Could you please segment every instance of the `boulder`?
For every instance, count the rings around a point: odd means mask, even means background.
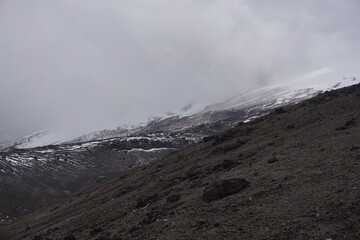
[[[203,201],[206,202],[211,202],[239,192],[244,189],[249,185],[249,183],[246,179],[240,178],[232,178],[234,179],[223,180],[212,184],[206,188],[205,189],[203,193]]]

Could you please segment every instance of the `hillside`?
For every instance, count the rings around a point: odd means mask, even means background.
[[[28,239],[32,240],[51,239],[71,240],[80,239],[242,239],[360,239],[360,191],[359,187],[360,171],[360,84],[321,94],[316,97],[295,105],[278,109],[267,115],[248,123],[241,123],[236,127],[216,136],[204,138],[203,142],[175,152],[146,166],[134,169],[120,177],[94,187],[65,200],[35,211],[9,224],[0,226],[0,239]]]
[[[53,145],[57,145],[95,141],[132,136],[142,136],[145,134],[160,133],[169,134],[171,133],[190,134],[203,136],[225,130],[234,125],[234,122],[250,120],[268,113],[275,108],[300,102],[315,96],[319,93],[328,90],[332,90],[358,83],[357,78],[352,78],[345,78],[335,82],[317,82],[317,84],[307,82],[300,85],[292,82],[278,86],[268,86],[249,92],[240,94],[220,102],[212,103],[210,105],[202,104],[190,104],[158,116],[149,118],[147,123],[136,124],[130,128],[125,126],[114,129],[105,129],[87,133],[78,130],[63,128],[47,129],[35,132],[14,141],[10,141],[2,147],[0,139],[0,150],[25,149]],[[4,135],[0,133],[0,137]]]
[[[74,194],[89,187],[119,176],[130,169],[145,165],[164,156],[173,151],[195,143],[200,140],[195,139],[187,135],[172,134],[174,135],[153,134],[140,137],[128,137],[97,141],[73,144],[54,145],[30,149],[18,149],[6,152],[0,152],[0,224],[10,221],[23,214],[36,209],[47,205],[52,202]]]
[[[303,88],[277,87],[265,88],[229,99],[226,101],[211,105],[200,111],[198,106],[188,106],[176,114],[150,121],[147,125],[138,128],[128,129],[119,128],[115,130],[106,130],[92,133],[69,142],[64,141],[69,136],[64,129],[40,131],[27,136],[9,148],[0,152],[0,196],[5,196],[0,199],[0,224],[12,221],[23,214],[47,205],[52,202],[77,193],[97,184],[119,176],[130,169],[145,165],[166,155],[170,152],[184,148],[200,141],[205,137],[219,133],[236,126],[239,121],[247,121],[266,114],[278,107],[291,105],[316,95],[327,86],[331,86],[330,89],[345,85],[350,83],[342,81],[332,86],[328,83],[321,88]],[[69,134],[74,137],[77,132]]]

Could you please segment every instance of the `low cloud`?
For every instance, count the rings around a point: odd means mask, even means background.
[[[0,130],[30,131],[61,125],[81,126],[91,129],[111,128],[121,124],[137,123],[156,115],[191,102],[211,103],[268,85],[290,81],[323,69],[331,69],[345,75],[356,75],[358,70],[360,46],[358,29],[360,4],[357,0],[336,1],[332,0],[307,1],[263,0],[251,1],[221,0],[126,0],[122,1],[114,0],[103,1],[97,0],[35,0],[31,1],[3,0],[0,4],[0,109],[1,113]]]

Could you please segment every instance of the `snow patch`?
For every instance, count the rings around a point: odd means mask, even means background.
[[[138,148],[134,148],[130,150],[127,150],[127,152],[154,152],[168,150],[173,150],[176,148],[158,148],[144,149]]]

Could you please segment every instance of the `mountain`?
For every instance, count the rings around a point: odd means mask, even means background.
[[[158,133],[160,134],[150,134],[139,137],[127,137],[72,144],[53,145],[29,149],[16,149],[4,152],[0,152],[0,181],[1,185],[0,192],[0,223],[8,221],[26,212],[47,204],[52,201],[68,196],[104,180],[113,177],[118,176],[132,168],[145,165],[159,158],[176,149],[182,148],[200,141],[192,136],[176,134],[167,135]]]
[[[210,105],[204,108],[198,105],[191,104],[160,117],[154,118],[145,125],[137,127],[98,131],[78,137],[76,132],[67,132],[60,129],[40,131],[25,137],[0,153],[0,195],[7,198],[0,198],[0,222],[7,222],[23,214],[54,201],[78,192],[107,179],[118,176],[135,167],[145,165],[164,156],[170,152],[189,146],[200,141],[205,137],[219,133],[235,126],[240,122],[247,122],[266,114],[279,107],[294,104],[316,95],[320,92],[319,88],[327,89],[323,86],[298,89],[289,87],[281,87],[267,88],[229,99],[220,103]],[[328,89],[336,88],[349,83],[335,84]]]
[[[149,121],[145,124],[129,127],[119,127],[115,129],[107,129],[88,133],[78,132],[68,129],[49,129],[36,132],[28,135],[17,141],[8,141],[3,146],[2,150],[13,149],[21,149],[68,143],[73,143],[107,139],[128,136],[140,135],[144,133],[152,133],[158,131],[167,133],[182,132],[186,132],[188,128],[195,128],[207,124],[225,123],[227,127],[231,127],[234,121],[247,121],[267,113],[277,107],[295,103],[312,97],[323,91],[336,89],[341,87],[348,86],[357,82],[356,77],[345,77],[340,81],[332,83],[327,82],[309,83],[305,81],[298,84],[291,82],[286,85],[267,87],[231,98],[219,103],[212,104],[204,107],[203,105],[194,103],[188,104],[174,111],[168,112],[160,116],[149,118]]]
[[[201,142],[171,153],[161,159],[128,171],[121,176],[93,187],[64,200],[57,202],[28,214],[9,224],[0,226],[0,236],[5,239],[144,239],[360,239],[360,194],[358,185],[360,169],[360,111],[359,107],[360,93],[360,84],[352,86],[322,93],[317,96],[294,105],[279,108],[266,115],[249,122],[240,124],[224,132],[204,138]]]

